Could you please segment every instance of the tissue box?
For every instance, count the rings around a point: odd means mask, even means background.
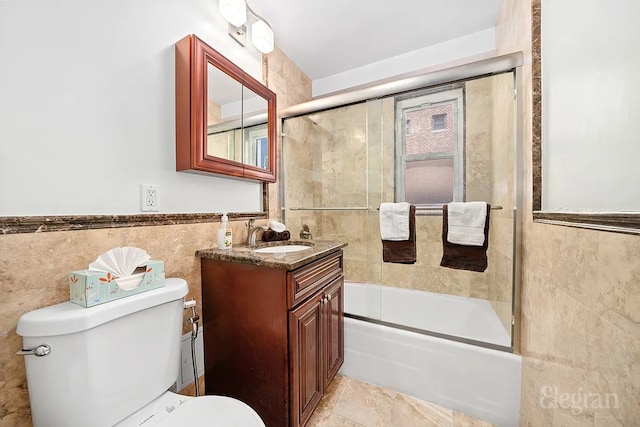
[[[131,290],[124,290],[119,287],[115,281],[117,278],[110,273],[91,270],[85,270],[73,271],[69,273],[70,300],[74,303],[81,305],[85,307],[90,307],[157,288],[164,286],[165,277],[164,262],[160,261],[149,260],[146,264],[146,269],[142,281],[139,286]]]

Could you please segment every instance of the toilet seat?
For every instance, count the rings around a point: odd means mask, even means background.
[[[236,399],[223,396],[206,396],[194,397],[181,395],[168,391],[162,395],[122,421],[114,427],[172,427],[181,426],[234,427],[265,427],[264,423],[256,412],[246,404]]]
[[[170,427],[191,425],[196,426],[221,427],[235,426],[250,427],[265,427],[265,424],[254,410],[246,404],[236,399],[224,396],[203,396],[189,399],[177,407],[164,419],[156,426],[161,427]]]

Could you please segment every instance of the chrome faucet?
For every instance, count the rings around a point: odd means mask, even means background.
[[[256,244],[256,240],[257,232],[260,230],[266,231],[269,227],[258,225],[254,225],[255,219],[251,218],[248,223],[247,226],[249,231],[246,243],[249,246],[255,246]]]
[[[310,233],[309,227],[307,224],[303,224],[299,235],[301,239],[312,239],[312,233]]]

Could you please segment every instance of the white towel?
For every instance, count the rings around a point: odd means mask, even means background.
[[[380,232],[382,240],[397,241],[403,241],[408,240],[410,235],[409,230],[409,218],[410,204],[405,202],[401,203],[382,203],[380,206]]]
[[[448,228],[447,241],[453,244],[472,246],[483,246],[485,239],[485,235],[484,231],[487,213],[487,202],[454,202],[448,204]]]

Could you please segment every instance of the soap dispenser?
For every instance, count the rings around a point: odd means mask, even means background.
[[[217,232],[217,245],[218,249],[232,249],[232,231],[228,223],[228,217],[226,212],[222,214],[221,223],[220,227]]]

